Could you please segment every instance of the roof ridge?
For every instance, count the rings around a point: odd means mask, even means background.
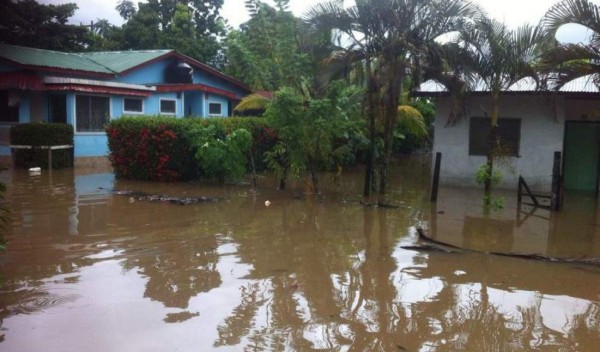
[[[2,43],[0,43],[0,46],[4,46],[17,48],[21,48],[31,50],[41,51],[46,52],[50,52],[56,54],[68,55],[72,55],[77,56],[83,58],[80,54],[79,52],[69,52],[61,51],[46,49],[17,45]]]
[[[174,51],[174,49],[149,49],[145,50],[128,50],[106,51],[98,51],[84,52],[80,52],[78,53],[84,55],[89,54],[113,54],[134,53],[155,53],[164,52],[166,53]]]
[[[99,62],[88,57],[82,56],[84,55],[79,55],[81,58],[92,62],[106,69],[114,74],[118,74],[118,72],[108,67],[107,66],[100,63]]]

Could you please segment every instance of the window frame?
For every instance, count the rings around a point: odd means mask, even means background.
[[[144,114],[145,108],[145,103],[143,98],[139,97],[134,97],[124,96],[122,100],[122,104],[123,114],[136,115],[140,115]],[[135,100],[139,100],[141,103],[141,111],[134,111],[126,110],[126,106],[125,101],[126,99]]]
[[[175,116],[177,115],[177,103],[178,99],[174,98],[159,98],[159,113],[160,115]],[[174,102],[174,112],[163,112],[162,109],[162,102],[165,101],[170,101]]]
[[[106,134],[105,130],[99,131],[78,131],[77,101],[77,97],[99,97],[108,99],[108,117],[107,124],[112,120],[112,111],[113,109],[111,95],[93,94],[74,94],[73,105],[74,109],[73,110],[74,115],[73,120],[74,133],[78,135],[102,135]]]
[[[473,120],[485,121],[484,125],[490,126],[490,117],[474,116],[469,118],[468,137],[468,156],[487,156],[489,145],[488,138],[489,140],[489,129],[485,130],[488,133],[482,134],[485,141],[483,145],[485,145],[485,152],[481,152],[478,146],[474,145],[474,134],[475,132],[473,124]],[[516,135],[508,141],[515,141],[509,145],[516,147],[514,151],[506,155],[508,157],[520,157],[521,140],[522,118],[508,117],[498,117],[498,138],[501,140],[507,140],[502,138],[503,132],[501,129],[502,123],[509,121],[518,125],[518,130],[515,131]]]
[[[219,101],[208,101],[207,112],[208,112],[208,116],[219,117],[223,117],[223,103]],[[210,112],[210,110],[211,104],[218,105],[219,105],[220,109],[220,111],[218,114],[214,114]]]

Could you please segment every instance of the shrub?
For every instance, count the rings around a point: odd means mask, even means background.
[[[252,144],[252,136],[246,129],[237,129],[225,135],[217,132],[217,125],[210,125],[206,127],[199,128],[194,131],[194,143],[197,149],[196,158],[202,167],[204,175],[209,177],[218,179],[220,183],[224,183],[225,179],[240,180],[245,174],[247,169],[246,165],[247,156]]]
[[[26,123],[13,126],[10,131],[11,144],[18,145],[46,146],[67,145],[73,145],[73,129],[71,125],[60,123]],[[48,149],[33,149],[15,149],[13,156],[15,165],[27,168],[34,166],[48,169]],[[52,165],[53,169],[65,168],[73,166],[73,148],[68,149],[61,149],[52,151]]]
[[[110,159],[117,177],[121,177],[140,180],[170,181],[187,180],[196,176],[196,164],[194,160],[194,154],[189,138],[189,121],[167,117],[146,117],[124,117],[112,120],[106,128],[110,153]]]
[[[202,119],[205,126],[212,125],[216,126],[219,131],[224,135],[228,135],[233,131],[239,129],[243,129],[249,132],[252,136],[252,143],[246,163],[247,169],[252,169],[254,161],[254,166],[257,170],[262,171],[267,169],[267,165],[265,161],[265,153],[273,149],[278,141],[278,135],[276,131],[267,124],[266,119],[257,117],[232,117],[230,118],[214,118]]]

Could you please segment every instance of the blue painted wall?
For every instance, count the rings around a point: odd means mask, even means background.
[[[209,94],[205,102],[205,116],[210,116],[209,113],[209,104],[212,103],[221,103],[221,116],[226,117],[228,113],[228,99],[224,97],[217,95],[213,94]]]
[[[167,59],[156,62],[142,67],[126,74],[122,76],[115,78],[117,82],[125,83],[138,84],[157,84],[164,83],[164,71],[167,66],[174,62],[174,58],[167,58]]]
[[[237,86],[233,84],[209,74],[208,73],[197,68],[194,68],[193,79],[194,83],[202,84],[235,93],[239,98],[243,97],[249,94]]]
[[[184,101],[186,108],[186,113],[191,110],[191,114],[188,115],[197,117],[200,116],[205,116],[204,102],[204,93],[195,91],[189,91],[185,93],[185,101]]]

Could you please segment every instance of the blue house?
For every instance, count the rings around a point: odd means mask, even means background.
[[[70,123],[75,130],[74,153],[76,158],[100,157],[108,155],[107,140],[104,127],[109,120],[125,115],[164,115],[179,118],[187,117],[230,116],[237,102],[251,90],[241,82],[191,58],[171,50],[155,50],[69,53],[0,44],[0,156],[10,156],[9,130],[13,124],[40,121]]]

